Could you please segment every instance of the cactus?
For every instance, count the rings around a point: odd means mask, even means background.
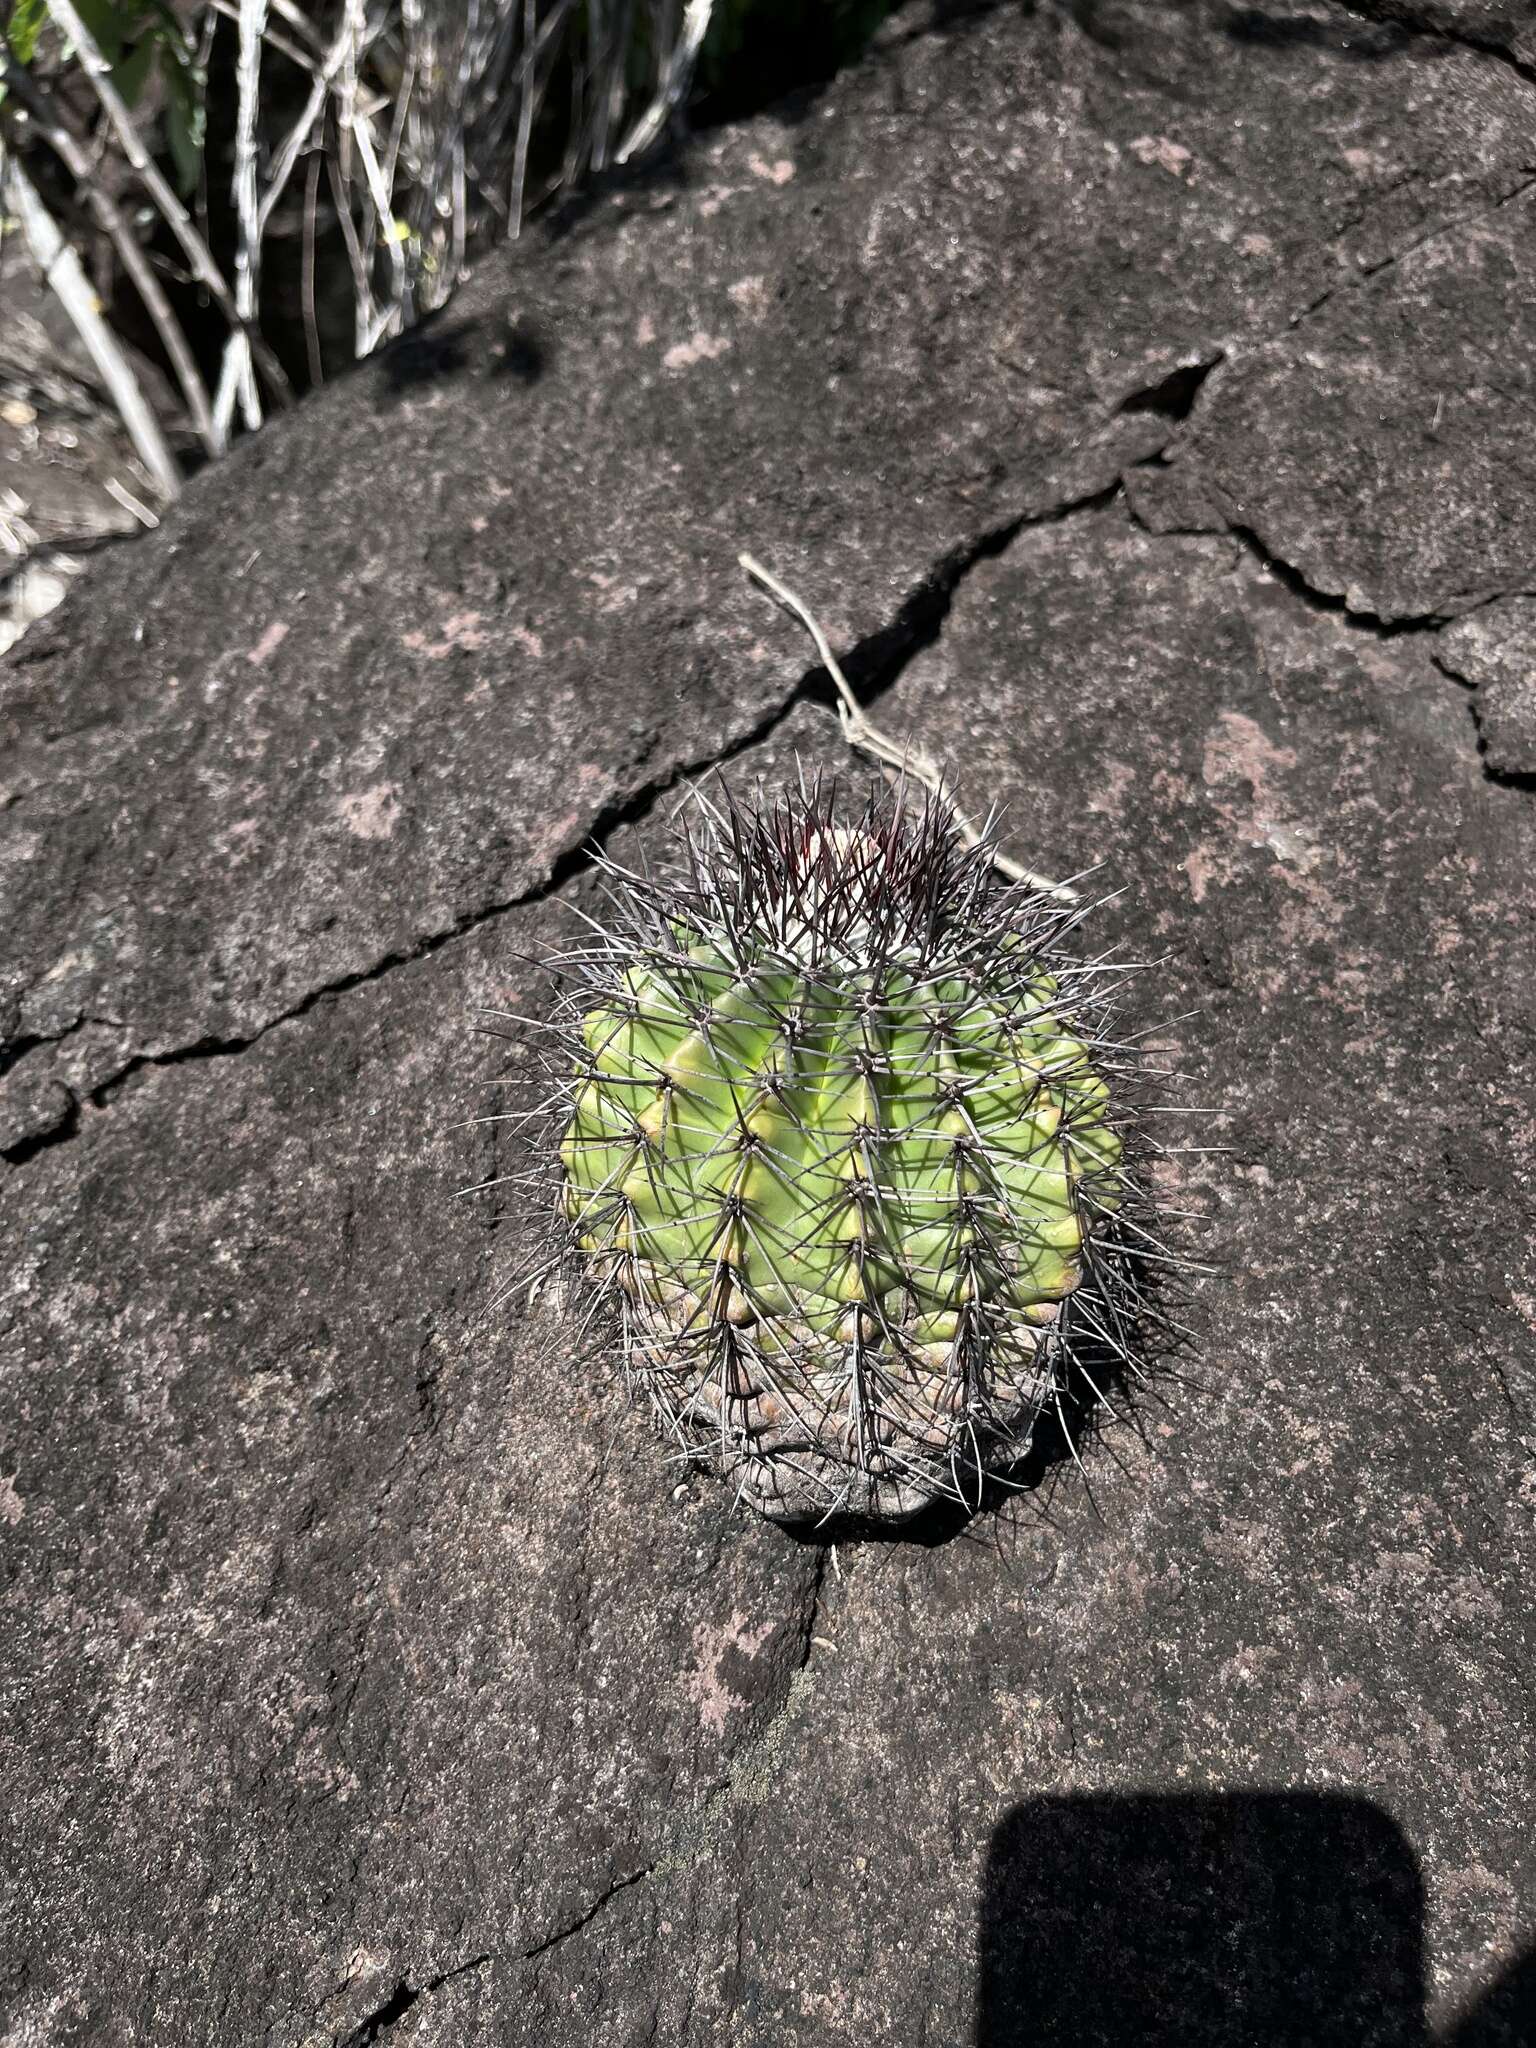
[[[986,1475],[1015,1465],[1084,1340],[1129,1357],[1131,1319],[1104,1246],[1132,1191],[1119,1117],[1110,1109],[1108,1032],[1117,968],[1076,964],[1063,944],[1078,916],[1035,886],[999,887],[985,847],[967,848],[944,807],[875,795],[852,824],[839,825],[832,799],[816,788],[756,807],[703,805],[666,874],[631,874],[606,863],[612,917],[560,963],[575,982],[562,1001],[561,1208],[588,1274],[622,1313],[626,1369],[684,1451],[714,1463],[761,1512],[784,1521],[844,1514],[898,1522],[939,1497],[974,1502]]]

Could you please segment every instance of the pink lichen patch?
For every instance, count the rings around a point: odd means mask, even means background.
[[[730,1687],[722,1676],[722,1666],[732,1651],[749,1660],[757,1655],[777,1627],[773,1620],[753,1626],[745,1614],[735,1610],[722,1629],[701,1624],[693,1631],[693,1646],[698,1668],[687,1678],[687,1696],[698,1706],[703,1727],[714,1734],[723,1735],[731,1712],[747,1709],[749,1701]]]
[[[1121,812],[1125,796],[1135,780],[1134,772],[1128,764],[1114,759],[1105,762],[1102,775],[1102,788],[1087,799],[1087,808],[1094,813],[1115,816]]]
[[[1248,1646],[1240,1645],[1236,1652],[1219,1667],[1218,1677],[1226,1687],[1247,1687],[1261,1679],[1269,1667],[1282,1657],[1281,1649],[1271,1645]]]
[[[728,294],[734,304],[751,319],[760,320],[767,310],[768,298],[765,276],[753,275],[739,280],[728,288]]]
[[[658,337],[653,317],[648,313],[640,315],[635,332],[635,342],[637,346],[646,347],[653,345]]]
[[[290,629],[285,622],[273,622],[267,627],[254,647],[248,651],[246,659],[253,666],[262,666],[287,637]]]
[[[1189,1176],[1181,1158],[1177,1154],[1169,1153],[1155,1158],[1148,1169],[1148,1177],[1155,1192],[1161,1198],[1167,1200],[1183,1193],[1189,1181]]]
[[[246,816],[233,821],[218,835],[215,843],[221,855],[231,861],[248,858],[259,845],[260,820],[254,816]]]
[[[1156,165],[1167,172],[1188,182],[1192,175],[1189,168],[1193,161],[1192,151],[1165,136],[1144,135],[1130,142],[1131,152],[1143,163],[1149,166]]]
[[[592,569],[582,572],[586,579],[600,594],[598,609],[600,613],[609,614],[626,608],[638,601],[638,587],[616,576]]]
[[[541,659],[545,651],[544,643],[538,633],[526,625],[519,624],[512,627],[510,637],[531,656],[536,659]]]
[[[1257,722],[1242,713],[1228,711],[1219,715],[1218,729],[1209,736],[1205,747],[1202,774],[1208,788],[1236,779],[1246,779],[1252,787],[1256,806],[1264,806],[1268,799],[1268,777],[1271,770],[1295,767],[1297,758],[1294,750],[1272,743]]]
[[[13,1528],[23,1519],[24,1505],[14,1483],[15,1475],[7,1476],[0,1473],[0,1520]]]
[[[1297,765],[1294,750],[1273,743],[1254,719],[1238,712],[1223,712],[1208,737],[1204,752],[1202,774],[1214,808],[1230,839],[1244,845],[1268,847],[1291,877],[1315,867],[1320,857],[1308,827],[1288,814],[1286,802],[1272,784],[1276,775]],[[1227,879],[1235,870],[1220,848],[1209,848],[1187,861],[1196,902],[1201,900],[1211,879]],[[1315,896],[1316,884],[1303,892]]]
[[[778,158],[771,162],[755,152],[749,159],[748,167],[754,176],[780,187],[791,181],[796,174],[792,161],[786,158]]]
[[[345,796],[338,800],[337,810],[342,820],[354,835],[365,840],[382,840],[391,837],[400,812],[398,784],[381,783],[367,790]]]
[[[601,790],[605,795],[611,783],[607,773],[599,764],[583,763],[578,765],[570,781],[572,793],[577,800],[571,808],[546,824],[537,839],[543,858],[554,859],[568,849],[574,839],[590,827],[592,804],[582,800],[594,797]]]
[[[1189,877],[1192,899],[1197,904],[1204,903],[1211,881],[1226,879],[1226,875],[1218,870],[1223,866],[1211,852],[1204,848],[1195,848],[1188,856],[1184,864]]]
[[[1312,872],[1321,856],[1309,848],[1298,856],[1288,853],[1285,837],[1273,834],[1265,841],[1282,859],[1278,874],[1292,892],[1292,899],[1281,906],[1280,927],[1281,936],[1292,946],[1310,942],[1329,943],[1344,921],[1345,906],[1317,873]]]
[[[473,650],[485,646],[487,636],[480,626],[484,614],[478,611],[463,611],[451,614],[444,620],[439,638],[434,641],[423,631],[413,630],[401,636],[401,644],[410,651],[423,653],[428,659],[439,660],[460,649]]]
[[[687,341],[674,344],[663,356],[664,367],[675,370],[691,367],[700,362],[717,359],[729,351],[732,345],[729,336],[712,336],[699,329]]]

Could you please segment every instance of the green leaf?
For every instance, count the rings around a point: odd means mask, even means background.
[[[206,127],[202,76],[184,53],[162,42],[161,75],[167,91],[166,125],[167,138],[182,196],[189,196],[196,188],[200,174]]]
[[[47,17],[46,0],[17,0],[7,30],[7,40],[11,51],[18,62],[24,65],[31,62],[41,30]]]
[[[112,68],[112,82],[127,105],[131,108],[136,104],[149,77],[156,55],[156,38],[151,34],[145,34],[132,51]]]
[[[138,11],[119,0],[76,0],[77,10],[85,27],[109,64],[115,66],[122,60],[125,31],[131,28]]]

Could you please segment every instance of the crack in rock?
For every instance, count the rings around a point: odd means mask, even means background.
[[[1310,320],[1341,294],[1361,289],[1444,236],[1475,225],[1516,202],[1536,186],[1536,174],[1532,174],[1490,203],[1428,229],[1416,238],[1373,262],[1360,268],[1356,275],[1336,280],[1290,318],[1286,332],[1291,333]]]
[[[1411,634],[1439,631],[1446,622],[1446,614],[1435,613],[1386,618],[1368,609],[1352,607],[1345,595],[1326,591],[1311,583],[1299,569],[1277,554],[1254,529],[1228,519],[1225,530],[1260,562],[1267,572],[1311,611],[1341,617],[1349,626],[1384,641]]]
[[[512,897],[484,905],[409,946],[393,950],[366,966],[310,990],[296,1003],[249,1034],[225,1037],[210,1034],[165,1052],[136,1054],[88,1091],[84,1101],[103,1109],[131,1078],[144,1070],[240,1055],[282,1026],[300,1019],[321,1004],[379,980],[394,969],[422,960],[500,916],[545,902],[591,864],[595,853],[619,827],[647,816],[657,800],[684,777],[708,771],[768,735],[798,702],[803,683],[744,736],[710,756],[682,763],[597,812],[583,840],[557,859],[543,881]],[[80,1123],[81,1099],[71,1093],[72,1109],[55,1125],[0,1153],[14,1167],[76,1134]],[[51,1041],[36,1041],[24,1050],[35,1050]]]
[[[1211,374],[1225,359],[1225,349],[1217,349],[1175,369],[1155,383],[1132,392],[1120,400],[1115,409],[1117,415],[1150,413],[1180,424],[1188,420],[1202,390]]]
[[[817,1640],[817,1631],[822,1607],[823,1593],[828,1566],[832,1555],[832,1546],[826,1545],[819,1549],[803,1623],[801,1654],[798,1669],[803,1672],[810,1663],[812,1650]]]
[[[1536,86],[1536,63],[1529,62],[1512,47],[1491,36],[1479,34],[1460,25],[1453,19],[1437,18],[1429,9],[1410,0],[1348,0],[1353,11],[1370,19],[1391,24],[1405,35],[1465,49],[1505,66],[1525,82]]]
[[[0,1079],[11,1071],[31,1053],[65,1043],[83,1029],[94,1026],[105,1029],[121,1029],[119,1021],[82,1013],[57,1030],[25,1032],[12,1039],[9,1044],[0,1048]],[[19,1007],[24,1007],[32,990],[25,990],[19,1000]]]
[[[616,1896],[655,1876],[663,1877],[691,1866],[717,1844],[731,1811],[757,1807],[768,1798],[788,1738],[807,1710],[814,1694],[815,1677],[809,1666],[822,1607],[824,1585],[833,1547],[821,1546],[806,1592],[801,1622],[801,1652],[779,1709],[758,1738],[731,1757],[726,1780],[711,1789],[699,1807],[664,1824],[661,1851],[638,1869],[610,1883],[578,1917],[523,1952],[525,1961],[540,1957],[586,1929]]]
[[[387,1998],[339,2041],[338,2048],[370,2048],[414,2008],[422,1998],[432,1995],[448,1983],[480,1968],[492,1960],[487,1952],[475,1957],[418,1985],[413,1985],[408,1978],[403,1978]]]
[[[810,668],[752,728],[706,756],[684,760],[598,811],[581,840],[556,859],[542,881],[512,897],[476,908],[441,930],[306,993],[300,1000],[250,1033],[229,1037],[208,1035],[162,1052],[136,1054],[82,1095],[59,1083],[66,1102],[56,1121],[0,1152],[0,1158],[15,1169],[81,1132],[86,1107],[103,1110],[126,1084],[145,1070],[240,1055],[281,1026],[299,1020],[321,1004],[379,980],[394,969],[420,961],[504,915],[550,900],[591,867],[608,840],[622,827],[644,822],[661,799],[683,781],[717,770],[771,737],[803,703],[836,704],[830,680],[818,665]],[[1120,489],[1118,482],[996,526],[947,553],[917,582],[889,622],[854,645],[843,664],[862,703],[871,705],[895,685],[913,658],[937,640],[961,583],[980,563],[1003,552],[1020,533],[1108,503]],[[25,1054],[69,1036],[67,1031],[54,1040],[37,1040],[14,1055],[13,1068]]]
[[[1525,792],[1536,790],[1536,598],[1529,593],[1506,593],[1458,619],[1442,634],[1431,654],[1437,667],[1466,691],[1485,777],[1493,783]]]
[[[805,1663],[792,1674],[783,1706],[758,1739],[731,1758],[728,1780],[710,1793],[698,1808],[671,1821],[665,1835],[666,1846],[650,1868],[658,1879],[689,1869],[707,1855],[718,1853],[726,1824],[733,1813],[764,1806],[777,1785],[784,1756],[795,1730],[807,1713],[817,1690],[815,1669]]]
[[[1477,684],[1465,671],[1448,645],[1452,635],[1483,612],[1521,593],[1504,593],[1456,620],[1434,613],[1386,620],[1374,612],[1352,608],[1345,597],[1317,589],[1296,567],[1274,553],[1254,530],[1224,517],[1220,526],[1153,525],[1140,506],[1133,491],[1127,488],[1125,500],[1130,517],[1140,529],[1158,538],[1207,532],[1223,532],[1259,563],[1272,580],[1313,614],[1336,617],[1348,628],[1383,642],[1418,633],[1440,637],[1430,656],[1438,668],[1467,693],[1483,777],[1493,785],[1525,793],[1536,793],[1536,771],[1519,764],[1511,766],[1498,748],[1490,748],[1485,705]],[[1135,470],[1157,469],[1156,459],[1135,466]]]
[[[523,1960],[531,1960],[548,1952],[584,1930],[607,1906],[615,1897],[651,1876],[658,1866],[654,1861],[611,1883],[579,1917],[532,1947],[523,1951]]]
[[[1267,573],[1310,611],[1341,618],[1349,627],[1385,641],[1412,634],[1440,632],[1447,624],[1449,615],[1436,612],[1386,618],[1371,610],[1351,605],[1346,595],[1328,591],[1312,583],[1299,568],[1277,553],[1257,530],[1229,516],[1217,487],[1206,486],[1201,495],[1202,509],[1213,514],[1209,524],[1177,525],[1153,524],[1131,488],[1124,493],[1130,517],[1141,530],[1158,537],[1194,533],[1224,533],[1246,550]],[[1165,466],[1157,456],[1132,466],[1128,477],[1144,471],[1156,475],[1165,473]]]

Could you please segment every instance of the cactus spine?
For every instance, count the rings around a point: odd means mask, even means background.
[[[1130,1192],[1123,1137],[1107,1088],[1116,968],[1075,963],[1064,943],[1078,916],[1030,885],[999,887],[985,848],[965,848],[944,809],[876,795],[850,825],[819,789],[758,807],[701,805],[664,875],[607,870],[612,919],[559,963],[572,979],[561,1016],[563,1212],[590,1275],[621,1309],[627,1370],[681,1447],[716,1464],[763,1513],[783,1520],[848,1514],[900,1521],[938,1497],[974,1501],[985,1475],[1016,1462],[1084,1339],[1130,1356],[1132,1318],[1103,1245]]]

